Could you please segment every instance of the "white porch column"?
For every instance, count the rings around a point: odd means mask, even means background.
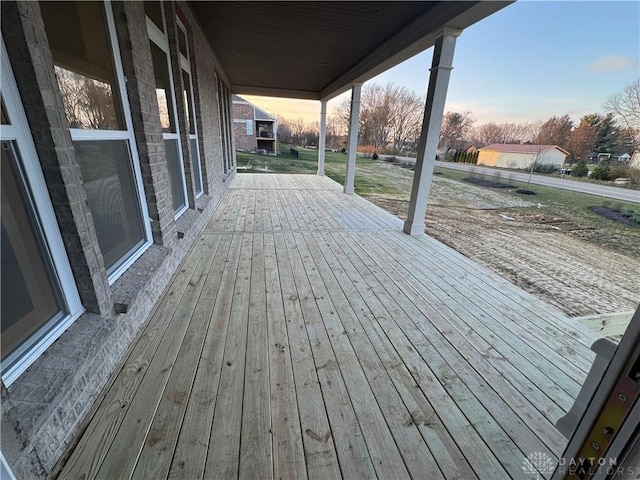
[[[321,101],[320,124],[320,128],[318,150],[318,167],[317,174],[321,176],[325,175],[324,164],[325,166],[325,156],[326,134],[327,108],[327,101]]]
[[[413,235],[423,234],[425,229],[425,216],[435,163],[436,155],[449,80],[451,72],[456,39],[461,34],[460,30],[446,27],[436,34],[435,48],[430,72],[429,83],[422,129],[418,146],[417,157],[409,206],[408,217],[404,224],[404,232]]]
[[[350,113],[349,133],[348,154],[345,178],[344,193],[350,194],[354,194],[355,164],[358,140],[358,131],[360,107],[360,100],[362,84],[356,83],[352,89],[352,95]]]

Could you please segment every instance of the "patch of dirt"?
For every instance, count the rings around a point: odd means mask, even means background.
[[[628,218],[622,215],[621,212],[612,208],[604,206],[593,206],[588,209],[599,215],[614,221],[636,228],[640,229],[640,224],[634,222]]]
[[[544,212],[544,206],[505,195],[499,192],[463,184],[447,179],[435,177],[425,221],[428,234],[529,292],[555,306],[569,316],[580,316],[633,310],[637,308],[640,297],[640,256],[638,252],[640,236],[635,237],[607,230],[606,235],[596,229],[587,229],[572,219],[550,215]],[[369,200],[393,214],[406,220],[408,200],[369,196]]]

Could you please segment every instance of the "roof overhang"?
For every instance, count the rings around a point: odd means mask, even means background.
[[[395,1],[317,2],[213,2],[191,1],[190,5],[209,41],[231,87],[233,93],[318,100],[328,100],[348,90],[356,83],[363,83],[388,69],[433,46],[437,37],[444,28],[462,30],[509,5],[511,1],[452,1],[393,2]]]

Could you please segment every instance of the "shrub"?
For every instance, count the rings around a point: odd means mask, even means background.
[[[633,223],[640,225],[640,212],[630,209],[625,209],[620,212],[622,216],[628,219]]]
[[[611,180],[611,169],[609,165],[609,160],[603,159],[596,167],[593,171],[591,175],[591,179],[606,181]]]
[[[628,171],[627,176],[630,180],[631,185],[640,185],[640,168],[630,167],[628,167]]]
[[[377,160],[379,157],[377,153],[378,152],[373,152],[372,156],[370,157],[374,160]]]
[[[571,176],[578,177],[584,177],[588,175],[589,170],[585,161],[581,160],[577,162],[577,164],[572,168],[571,172]]]
[[[536,162],[533,166],[533,172],[538,173],[545,174],[549,174],[554,173],[558,170],[557,169],[556,165],[551,164],[539,163]],[[531,167],[529,167],[529,170],[531,170]]]
[[[628,178],[630,183],[633,185],[637,185],[640,184],[640,168],[635,168],[629,165],[617,165],[609,167],[609,179],[614,180],[617,178]]]

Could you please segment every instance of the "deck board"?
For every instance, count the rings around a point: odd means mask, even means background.
[[[565,442],[552,424],[569,409],[594,358],[589,346],[598,336],[552,307],[427,236],[413,237],[401,233],[402,221],[355,195],[343,195],[341,186],[327,178],[310,175],[241,174],[236,176],[201,236],[170,283],[126,357],[94,407],[87,425],[61,469],[60,478],[492,478],[525,478],[522,461],[529,453],[542,452],[557,458]]]

